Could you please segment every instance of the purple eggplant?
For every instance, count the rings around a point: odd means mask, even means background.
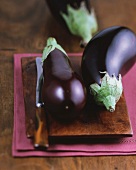
[[[55,39],[50,37],[47,41],[47,45],[44,50],[42,60],[43,58],[43,74],[44,80],[42,90],[42,99],[44,103],[45,107],[45,110],[54,117],[60,120],[64,120],[65,121],[70,120],[74,120],[79,114],[84,107],[86,102],[86,89],[81,78],[78,74],[74,72],[69,59],[66,53],[60,45],[58,45]]]
[[[114,95],[115,100],[113,106],[119,100],[119,96],[116,99],[115,95],[122,95],[121,94],[122,92],[121,75],[123,76],[132,66],[135,62],[136,58],[136,36],[134,32],[128,28],[127,27],[119,26],[112,26],[114,27],[107,28],[103,30],[93,37],[89,42],[85,48],[82,59],[81,67],[82,71],[82,75],[88,91],[92,93],[93,94],[95,99],[98,104],[103,104],[103,101],[99,100],[98,97],[100,97],[99,92],[101,92],[101,97],[102,95],[105,101],[106,96],[105,98],[104,94],[100,91],[102,91],[101,87],[108,86],[106,87],[110,89],[106,91],[107,95],[111,95],[109,98],[110,101],[111,99]],[[111,107],[109,103],[106,109],[114,111],[115,110],[115,106]],[[106,84],[106,86],[104,81],[109,81],[109,83],[113,85],[109,88],[110,85]],[[119,89],[115,88],[114,93],[112,87],[116,87],[114,86],[119,86]],[[119,94],[113,94],[118,92],[118,90],[119,90]],[[93,83],[95,83],[95,87]]]
[[[56,19],[63,25],[65,25],[66,28],[68,28],[71,34],[78,36],[82,38],[82,41],[81,46],[85,46],[88,41],[92,38],[92,34],[94,34],[97,30],[98,28],[97,21],[93,7],[91,10],[90,1],[91,0],[59,0],[59,3],[58,0],[46,0],[51,12]]]

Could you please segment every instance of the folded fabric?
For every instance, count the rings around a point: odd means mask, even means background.
[[[136,123],[135,125],[136,119],[136,103],[135,105],[136,97],[136,80],[134,76],[136,72],[136,63],[132,68],[123,78],[124,95],[125,95],[127,105],[130,118],[132,125],[133,133],[133,137],[129,137],[121,138],[117,140],[104,140],[104,141],[100,139],[95,143],[72,144],[53,144],[46,150],[40,151],[35,149],[33,146],[32,140],[26,137],[25,128],[25,110],[24,105],[23,90],[22,77],[21,58],[24,57],[28,57],[41,56],[41,54],[15,54],[14,57],[14,125],[13,136],[12,151],[12,155],[16,157],[33,156],[87,156],[110,155],[129,155],[136,154]],[[73,55],[78,55],[80,56],[82,54],[70,54]]]

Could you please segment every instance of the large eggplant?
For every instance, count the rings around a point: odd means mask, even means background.
[[[87,45],[83,53],[81,68],[82,68],[82,72],[83,78],[87,88],[88,92],[91,92],[94,96],[96,103],[100,104],[104,104],[108,110],[113,111],[115,110],[115,105],[119,99],[122,93],[123,88],[122,85],[121,79],[121,75],[124,75],[132,66],[135,62],[136,58],[136,36],[134,32],[128,28],[127,27],[119,26],[112,26],[114,27],[107,28],[103,30],[93,37]]]
[[[47,45],[44,49],[42,58],[43,60],[43,74],[44,80],[42,90],[42,99],[44,103],[45,107],[45,110],[54,117],[60,120],[68,121],[70,120],[74,120],[79,114],[84,107],[86,102],[86,89],[80,76],[75,72],[74,72],[69,59],[66,53],[63,49],[57,42],[54,38],[50,37],[47,41]]]
[[[82,38],[81,46],[85,46],[88,41],[92,38],[92,34],[94,34],[97,30],[98,28],[97,21],[93,7],[91,10],[90,1],[90,0],[50,0],[46,0],[49,7],[54,17],[59,20],[61,24],[66,26],[72,34],[78,36]]]

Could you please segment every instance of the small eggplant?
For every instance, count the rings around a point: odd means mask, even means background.
[[[81,46],[83,46],[83,48],[92,37],[92,33],[93,35],[97,30],[98,28],[97,21],[93,7],[92,9],[91,9],[89,0],[59,0],[59,3],[58,0],[46,0],[49,7],[51,11],[55,18],[56,18],[64,25],[68,28],[71,33],[72,34],[78,36],[82,38]]]
[[[45,107],[45,110],[55,118],[59,120],[68,121],[74,120],[79,114],[84,107],[86,102],[86,89],[84,85],[83,81],[79,75],[75,72],[73,70],[70,60],[67,55],[63,48],[58,44],[55,38],[50,37],[47,41],[47,44],[43,51],[43,57],[42,55],[43,65],[43,80],[42,95],[42,99],[44,103]]]
[[[115,110],[115,106],[117,102],[122,94],[123,88],[121,79],[121,75],[125,75],[135,62],[136,58],[136,36],[134,32],[128,28],[127,27],[119,26],[112,26],[114,27],[107,28],[103,30],[93,37],[87,45],[84,50],[81,64],[82,75],[88,91],[92,93],[97,104],[106,105],[104,106],[108,109],[107,110],[113,111]]]

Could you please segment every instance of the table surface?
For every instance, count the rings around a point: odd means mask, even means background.
[[[0,110],[0,169],[7,170],[28,170],[32,169],[34,170],[41,169],[52,170],[81,170],[96,169],[105,170],[109,169],[114,170],[136,170],[136,156],[110,156],[88,157],[44,157],[36,158],[38,157],[22,158],[13,158],[11,150],[12,144],[13,123],[14,109],[14,94],[13,87],[14,89],[13,76],[14,72],[13,71],[14,66],[13,63],[13,53],[41,53],[43,48],[46,44],[46,40],[50,35],[56,38],[60,44],[63,44],[63,48],[68,52],[81,52],[84,50],[79,47],[80,38],[72,36],[69,32],[60,25],[52,16],[46,4],[45,0],[33,0],[29,1],[25,0],[15,0],[9,1],[1,0],[0,9],[0,102],[1,100]],[[91,0],[91,4],[95,9],[98,21],[99,26],[99,30],[103,29],[110,26],[117,25],[121,25],[126,26],[130,28],[136,33],[136,0],[130,0],[132,1],[124,0]]]

